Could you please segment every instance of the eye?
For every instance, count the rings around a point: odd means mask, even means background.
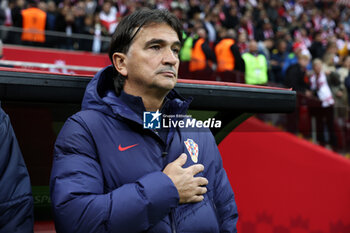
[[[149,48],[155,50],[160,50],[161,46],[159,45],[153,45]]]
[[[176,47],[178,46],[174,47],[173,46],[172,50],[174,54],[174,55],[178,57],[180,52],[180,47]]]
[[[179,48],[174,48],[172,49],[175,54],[179,54],[180,50]]]

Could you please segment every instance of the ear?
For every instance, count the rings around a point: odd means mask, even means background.
[[[127,71],[127,58],[125,54],[124,53],[116,52],[115,52],[112,57],[113,61],[113,64],[116,69],[121,75],[126,76],[127,76],[128,72]]]

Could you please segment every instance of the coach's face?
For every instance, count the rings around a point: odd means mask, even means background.
[[[117,70],[123,75],[127,77],[124,87],[124,89],[127,93],[134,94],[141,94],[144,92],[166,93],[172,89],[176,85],[179,65],[179,53],[181,46],[177,33],[168,24],[158,24],[155,23],[142,27],[134,39],[127,53],[123,54],[115,53],[113,56],[114,64]]]

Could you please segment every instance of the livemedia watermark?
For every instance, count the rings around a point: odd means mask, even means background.
[[[143,117],[143,128],[148,129],[174,128],[178,127],[181,128],[221,128],[222,124],[221,120],[218,120],[214,118],[209,118],[206,120],[199,120],[195,119],[190,115],[182,115],[180,114],[168,115],[160,113],[158,109],[156,112],[144,112]]]

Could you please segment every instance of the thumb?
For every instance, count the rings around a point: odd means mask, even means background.
[[[187,159],[187,155],[184,153],[182,153],[174,162],[181,166],[181,167],[186,163]]]

